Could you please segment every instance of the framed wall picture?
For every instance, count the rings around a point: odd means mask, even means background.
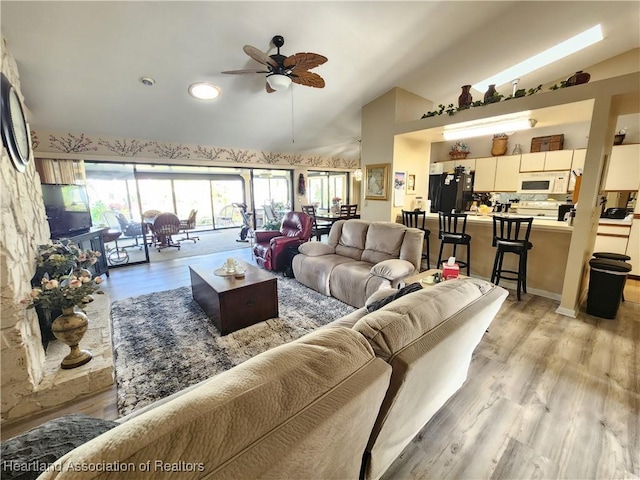
[[[416,180],[415,179],[415,174],[409,174],[407,175],[406,186],[406,193],[409,195],[416,194],[415,185]]]
[[[394,182],[393,186],[394,192],[394,207],[403,207],[404,205],[405,194],[406,178],[406,172],[394,172]]]
[[[387,200],[389,195],[389,172],[390,164],[373,164],[371,165],[366,165],[365,176],[366,185],[365,186],[365,199],[378,200]]]

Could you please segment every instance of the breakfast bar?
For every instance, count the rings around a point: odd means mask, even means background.
[[[527,288],[528,292],[555,299],[560,299],[562,293],[563,283],[573,228],[565,222],[538,218],[534,218],[530,238],[533,248],[529,251],[527,279]],[[493,224],[491,215],[468,215],[466,233],[471,235],[470,275],[490,280],[495,254],[495,249],[492,245],[493,233]],[[426,220],[426,227],[431,233],[430,249],[431,267],[436,267],[440,244],[438,237],[438,213],[428,213]],[[505,267],[510,266],[516,267],[517,256],[508,254],[505,258]],[[451,247],[447,245],[443,252],[443,261],[451,255]],[[467,255],[464,247],[459,247],[456,254],[462,258]],[[504,282],[508,287],[510,282]]]

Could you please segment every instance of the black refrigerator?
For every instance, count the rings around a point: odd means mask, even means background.
[[[457,212],[463,212],[469,210],[472,201],[473,189],[473,174],[457,173],[445,173],[429,176],[429,193],[428,197],[431,202],[431,212],[434,213],[441,211],[449,213],[453,210]]]

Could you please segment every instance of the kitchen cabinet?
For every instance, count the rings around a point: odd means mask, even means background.
[[[606,191],[638,191],[640,184],[640,144],[631,144],[629,145],[621,145],[613,147],[606,174],[604,189]]]
[[[571,165],[571,169],[577,173],[575,174],[579,174],[584,170],[584,166],[586,154],[586,149],[579,149],[573,151],[573,157]]]
[[[434,163],[430,163],[430,167],[429,171],[430,175],[441,174],[443,173],[443,166],[442,162],[436,162]]]
[[[510,155],[497,157],[495,172],[495,179],[494,190],[500,192],[516,192],[518,189],[518,185],[521,156],[519,155]]]
[[[625,254],[627,250],[631,226],[628,224],[615,225],[607,224],[607,225],[598,225],[596,239],[594,247],[594,252],[605,252]]]
[[[495,181],[496,175],[497,157],[487,157],[483,158],[477,158],[476,161],[473,192],[491,192],[495,191]]]
[[[594,246],[594,252],[603,252],[625,254],[627,249],[628,238],[614,237],[609,236],[597,235],[596,240]]]
[[[632,258],[628,261],[632,266],[632,270],[628,273],[631,275],[640,275],[640,218],[634,218],[630,231],[627,245],[626,254]]]
[[[454,161],[454,167],[461,166],[465,168],[465,171],[475,171],[476,161],[475,157],[470,159],[468,159],[458,160]]]
[[[566,171],[571,170],[572,166],[573,150],[559,150],[555,151],[551,151],[545,152],[544,171]]]
[[[550,171],[569,171],[572,167],[573,150],[556,150],[558,151],[536,152],[524,154],[521,155],[520,171],[523,172]]]
[[[449,160],[449,161],[440,162],[443,166],[443,173],[453,173],[457,161],[453,160]]]
[[[528,172],[543,171],[544,169],[545,152],[536,152],[532,153],[521,154],[520,172]]]

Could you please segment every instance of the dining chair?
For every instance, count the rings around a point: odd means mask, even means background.
[[[344,205],[341,205],[340,210],[340,217],[346,219],[356,218],[357,216],[357,209],[358,205],[356,204],[348,204]]]
[[[311,218],[312,222],[312,232],[311,236],[316,238],[317,241],[321,241],[321,236],[325,234],[328,235],[331,229],[332,223],[330,222],[319,222],[316,216],[316,211],[314,205],[303,205],[301,210],[305,213]]]

